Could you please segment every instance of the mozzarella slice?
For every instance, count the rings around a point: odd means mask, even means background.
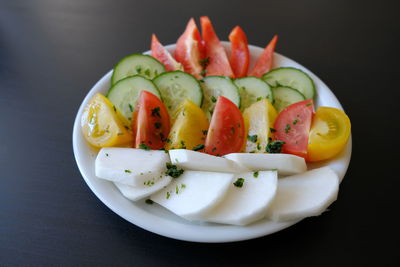
[[[336,173],[329,167],[323,167],[300,174],[279,179],[278,184],[278,189],[274,200],[271,206],[268,210],[268,217],[275,221],[285,221],[296,220],[311,216],[317,216],[326,210],[328,206],[336,200],[339,188],[339,179]]]
[[[152,150],[146,151],[148,150],[129,148],[118,148],[115,147],[111,148],[102,148],[99,152],[95,162],[95,173],[97,177],[115,182],[132,186],[140,186],[148,180],[155,179],[164,174],[166,169],[166,163],[170,161],[168,155],[164,151]]]
[[[224,157],[233,161],[243,166],[251,171],[267,170],[271,170],[276,169],[280,175],[290,175],[304,172],[308,169],[304,158],[298,156],[287,154],[278,154],[256,153],[232,153],[224,156]]]
[[[163,175],[156,179],[152,179],[145,182],[140,186],[135,187],[119,183],[115,183],[115,184],[122,194],[127,198],[133,201],[136,201],[149,196],[155,193],[165,187],[171,182],[172,178],[172,177],[164,175]]]
[[[265,217],[267,210],[274,198],[277,188],[277,171],[261,171],[256,173],[252,172],[237,174],[234,179],[243,178],[244,182],[242,187],[237,187],[232,183],[226,196],[222,202],[208,213],[204,216],[203,220],[213,222],[226,224],[243,225],[249,224]]]
[[[229,173],[208,172],[194,171],[185,171],[182,175],[175,179],[165,188],[150,197],[153,201],[157,203],[178,215],[189,220],[196,220],[201,219],[204,214],[218,204],[223,199],[227,192],[229,187],[233,181],[234,175]]]
[[[233,173],[249,171],[247,168],[240,166],[233,161],[229,160],[228,159],[190,150],[182,149],[175,149],[173,150],[169,150],[170,159],[173,164],[178,166],[184,169],[191,170],[203,171],[220,172],[224,172]]]

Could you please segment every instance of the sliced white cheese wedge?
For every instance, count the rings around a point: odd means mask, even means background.
[[[163,175],[158,178],[159,179],[156,178],[149,180],[145,182],[140,186],[136,186],[136,187],[123,184],[119,183],[115,183],[116,186],[125,197],[133,201],[136,201],[149,196],[153,194],[167,186],[171,181],[172,177],[164,175]]]
[[[274,200],[267,213],[269,218],[275,221],[285,221],[296,220],[311,216],[317,216],[326,210],[328,206],[336,200],[339,188],[339,179],[336,173],[329,167],[323,167],[300,174],[279,179],[277,192]]]
[[[165,188],[150,197],[150,199],[178,215],[189,220],[197,220],[202,218],[203,214],[207,212],[219,203],[225,196],[229,187],[233,181],[234,175],[229,173],[208,172],[194,171],[185,171],[182,175],[177,178],[173,179],[171,183]]]
[[[169,155],[163,151],[153,150],[148,150],[129,148],[114,148],[102,148],[98,154],[95,163],[95,173],[97,177],[115,182],[133,186],[141,186],[145,182],[149,180],[158,178],[165,173],[166,167],[166,163],[169,162]]]
[[[176,149],[172,150],[169,150],[169,152],[171,163],[180,167],[187,170],[207,171],[216,172],[224,172],[233,173],[249,171],[248,169],[239,165],[233,161],[229,160],[228,159],[190,150],[182,149]]]
[[[247,168],[251,171],[271,170],[276,169],[280,175],[290,175],[304,172],[308,169],[304,158],[298,156],[287,154],[279,154],[257,153],[233,153],[223,156]]]
[[[251,172],[236,174],[234,180],[236,179],[243,178],[244,180],[242,187],[237,187],[232,183],[229,188],[228,193],[221,203],[205,215],[202,219],[206,221],[226,224],[243,225],[249,224],[265,217],[267,210],[274,198],[277,187],[277,171],[260,171],[258,172]]]

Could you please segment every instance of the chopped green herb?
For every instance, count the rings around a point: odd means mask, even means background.
[[[158,150],[161,150],[168,154],[168,150],[165,149],[165,148],[161,148]]]
[[[250,142],[256,143],[257,141],[258,136],[256,135],[251,135],[253,136],[248,135],[247,138]]]
[[[241,188],[243,185],[245,180],[243,179],[245,178],[238,178],[233,184],[237,187]]]
[[[158,117],[161,118],[160,111],[160,107],[157,107],[151,110],[152,113],[150,114],[154,117]]]
[[[105,154],[108,158],[109,154],[108,153]]]
[[[257,97],[256,101],[258,101],[262,100],[262,97]]]
[[[171,141],[168,137],[167,139],[165,139],[166,144],[167,143],[171,143]]]
[[[200,75],[205,76],[207,74],[208,70],[202,70],[204,71],[200,72]]]
[[[180,176],[180,175],[184,173],[184,170],[182,169],[178,169],[177,166],[170,163],[166,163],[167,171],[166,170],[166,175],[170,176],[174,178],[176,178]]]
[[[150,205],[154,203],[155,202],[150,199],[146,199],[145,202],[145,203]]]
[[[143,69],[139,66],[137,67],[136,68],[136,72],[140,74],[142,70]]]
[[[288,124],[286,124],[285,130],[284,128],[285,133],[288,133],[291,128],[292,127]]]
[[[186,185],[185,184],[181,184],[181,188],[186,188]]]
[[[160,129],[162,125],[160,122],[156,122],[155,124],[154,122],[154,125],[156,129]]]
[[[203,135],[207,135],[208,131],[209,130],[202,130]]]
[[[266,151],[266,152],[271,153],[281,153],[283,144],[285,144],[285,142],[284,141],[276,140],[267,144]]]
[[[272,128],[270,128],[270,132],[273,133],[277,132],[276,131],[276,129]]]
[[[129,108],[132,113],[133,111],[133,107],[129,102],[128,106],[129,104]]]
[[[205,58],[201,60],[200,60],[199,64],[200,63],[203,68],[206,68],[208,66],[210,59],[210,57],[206,57],[208,58]]]
[[[212,152],[214,152],[218,149],[215,147],[214,147],[212,148]]]
[[[217,98],[215,96],[211,96],[211,100],[213,103],[217,102]]]
[[[166,199],[169,199],[170,197],[170,192],[168,190],[166,193]]]
[[[179,188],[177,184],[176,187],[175,193],[178,194],[179,194]]]
[[[146,69],[145,74],[146,76],[150,76],[150,69]]]
[[[257,146],[257,150],[261,150],[261,146],[258,142]]]
[[[192,149],[195,151],[201,150],[204,149],[205,145],[204,144],[200,144],[196,146]]]
[[[253,173],[254,178],[258,178],[259,174],[259,171],[257,171]]]
[[[300,120],[296,119],[293,121],[293,125],[297,124],[299,121]]]
[[[128,117],[128,120],[131,120],[131,117]]]
[[[309,103],[305,104],[305,106],[311,106],[312,104],[313,103]]]
[[[139,146],[140,149],[149,150],[151,149],[145,144],[143,143],[140,143]]]
[[[182,140],[179,142],[181,143],[181,147],[182,149],[186,149],[186,146],[184,141]]]
[[[114,104],[113,107],[113,109],[116,113],[116,108]]]
[[[125,169],[125,173],[131,173],[131,171],[127,169]]]

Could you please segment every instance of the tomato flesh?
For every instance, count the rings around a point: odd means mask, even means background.
[[[132,117],[132,126],[134,137],[134,148],[147,148],[156,150],[164,147],[167,138],[170,130],[170,120],[168,112],[164,104],[157,96],[147,91],[143,90],[140,95]]]
[[[205,143],[205,152],[212,155],[222,156],[231,153],[240,152],[243,147],[245,139],[245,130],[243,117],[238,107],[228,99],[222,96],[219,96],[212,116]]]
[[[282,149],[282,152],[297,155],[306,158],[307,156],[307,150],[310,128],[314,111],[313,102],[311,99],[295,103],[287,107],[279,113],[274,125],[274,129],[276,130],[275,135],[274,134],[276,140],[280,140],[285,142]]]
[[[276,45],[278,38],[277,34],[275,35],[268,45],[265,48],[260,56],[257,60],[255,65],[249,76],[260,77],[272,69],[273,60],[273,56]]]
[[[193,75],[198,79],[202,79],[201,72],[204,70],[200,62],[203,59],[204,51],[200,34],[193,18],[191,18],[188,23],[184,33],[180,36],[176,44],[176,49],[174,53],[175,59],[183,65],[185,71]]]
[[[166,71],[183,70],[183,68],[181,64],[177,62],[165,48],[159,41],[155,34],[152,35],[151,48],[151,52],[152,56],[162,63],[163,63],[166,69]]]
[[[236,26],[229,35],[229,39],[231,43],[231,49],[230,64],[236,78],[244,77],[247,76],[248,69],[250,60],[250,56],[246,34],[244,32],[239,26]]]
[[[206,76],[225,76],[234,77],[234,75],[227,56],[224,48],[216,34],[209,18],[205,16],[200,18],[202,31],[202,37],[204,42],[205,52],[205,57],[208,58],[208,63],[206,69]]]

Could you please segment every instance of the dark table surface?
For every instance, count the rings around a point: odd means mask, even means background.
[[[0,232],[0,266],[28,265],[37,266],[48,265],[220,265],[224,264],[278,266],[387,266],[399,264],[399,235],[397,215],[399,208],[399,111],[399,5],[394,1],[207,1],[137,1],[75,0],[5,1],[0,2]],[[131,53],[148,50],[151,33],[156,33],[164,44],[174,43],[184,28],[189,18],[209,15],[221,39],[227,39],[228,32],[238,23],[246,30],[250,44],[264,46],[276,32],[280,37],[277,51],[299,62],[314,72],[330,87],[341,102],[352,121],[353,154],[350,166],[341,187],[338,199],[329,212],[319,217],[307,219],[279,233],[249,241],[223,244],[207,244],[178,241],[148,232],[124,220],[107,208],[90,190],[82,178],[76,165],[72,149],[72,126],[78,108],[83,98],[98,79],[106,73],[120,58]]]

